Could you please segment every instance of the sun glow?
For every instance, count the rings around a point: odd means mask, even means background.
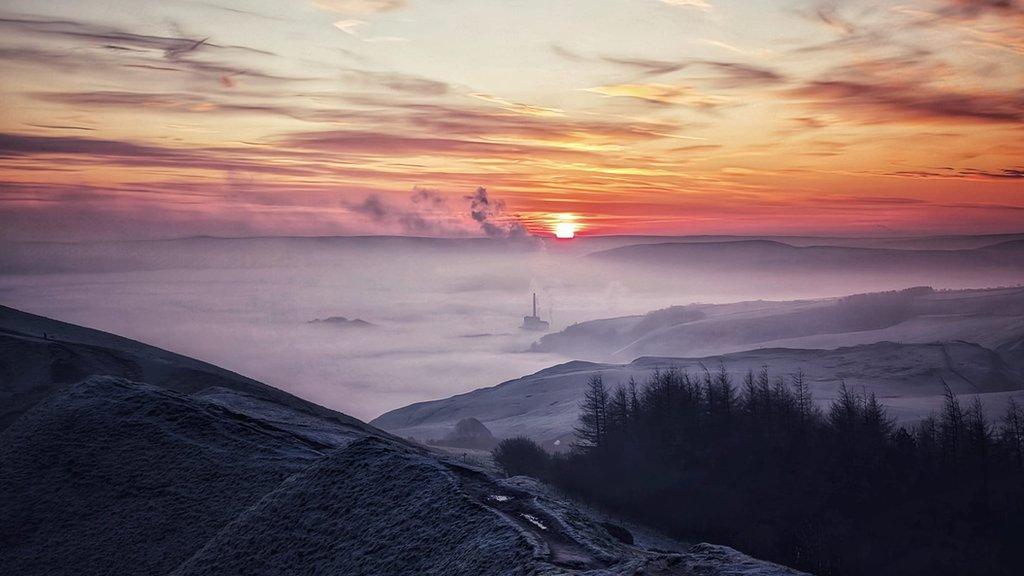
[[[561,214],[558,216],[559,220],[554,224],[554,231],[556,238],[563,239],[573,239],[577,230],[577,225],[573,220],[575,219],[575,215],[567,214]]]

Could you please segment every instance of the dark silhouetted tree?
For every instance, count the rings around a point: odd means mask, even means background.
[[[576,437],[575,448],[584,451],[598,449],[603,446],[606,438],[608,421],[608,393],[601,375],[594,375],[589,379],[580,408],[580,415],[578,424],[575,429]]]
[[[491,453],[496,464],[509,476],[526,475],[542,478],[546,475],[550,458],[546,451],[533,440],[522,436],[501,440]]]
[[[1008,401],[1005,413],[1002,419],[1000,429],[1000,440],[1004,448],[1011,457],[1019,472],[1024,472],[1024,414],[1015,399],[1011,397]]]

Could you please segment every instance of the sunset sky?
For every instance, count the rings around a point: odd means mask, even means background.
[[[88,1],[0,0],[0,240],[67,240],[261,235],[400,234],[429,236],[508,235],[522,229],[550,235],[561,213],[570,215],[582,234],[904,234],[1024,231],[1024,4],[1018,0],[793,1],[741,0],[274,0]]]

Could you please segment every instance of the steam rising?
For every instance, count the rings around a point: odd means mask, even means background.
[[[490,199],[485,187],[478,187],[473,195],[465,198],[471,202],[471,218],[480,224],[480,228],[486,236],[493,238],[522,239],[528,237],[529,233],[515,217],[509,217],[505,212],[505,202],[499,199]]]

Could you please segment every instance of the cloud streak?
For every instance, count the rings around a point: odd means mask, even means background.
[[[791,213],[840,212],[830,198],[909,198],[920,202],[900,204],[905,226],[922,228],[937,211],[969,195],[981,206],[1009,206],[1019,186],[1024,72],[1018,2],[917,1],[875,8],[859,3],[816,3],[800,12],[764,5],[738,19],[735,5],[715,5],[708,17],[678,3],[679,11],[649,0],[646,10],[659,16],[640,32],[619,3],[605,3],[574,21],[573,36],[537,17],[533,0],[512,11],[491,2],[455,15],[427,2],[373,1],[305,2],[303,10],[268,6],[260,19],[229,9],[168,7],[166,21],[119,13],[106,16],[76,8],[35,15],[0,14],[0,94],[13,112],[0,120],[1,205],[62,221],[59,211],[105,215],[122,224],[129,213],[167,213],[178,224],[191,212],[198,220],[236,230],[302,231],[364,233],[518,235],[514,225],[539,234],[558,212],[574,212],[587,232],[716,230],[734,225],[726,216],[741,214],[735,226],[786,228],[780,205]],[[1004,222],[1005,209],[971,209],[973,226]],[[378,29],[413,40],[408,45],[364,44]],[[668,42],[668,20],[687,31]],[[542,12],[571,17],[571,4]],[[856,203],[866,213],[883,204]],[[486,191],[500,190],[500,203]]]
[[[399,10],[406,7],[409,3],[405,0],[314,0],[313,5],[322,9],[334,12],[356,15],[368,15]]]

